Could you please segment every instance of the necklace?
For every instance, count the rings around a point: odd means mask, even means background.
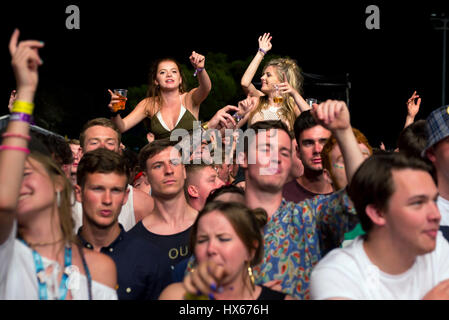
[[[31,248],[29,244],[22,239],[22,241],[25,245],[29,246],[32,251],[34,261],[36,270],[36,276],[38,284],[38,292],[39,300],[48,300],[46,277],[45,276],[45,269],[41,255],[35,250]],[[68,290],[67,282],[68,282],[70,268],[69,268],[72,264],[72,251],[71,247],[66,245],[64,255],[64,272],[60,283],[59,290],[60,293],[59,300],[65,300]],[[62,241],[61,239],[55,243]]]

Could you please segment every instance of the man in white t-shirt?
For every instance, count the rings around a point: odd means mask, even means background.
[[[426,120],[427,138],[427,144],[425,149],[422,153],[422,156],[426,156],[432,163],[434,165],[437,177],[439,195],[437,203],[439,209],[442,217],[440,225],[440,229],[447,240],[449,240],[449,106],[443,106],[433,111]]]
[[[407,158],[401,154],[375,155],[365,161],[356,172],[349,187],[349,194],[353,202],[367,236],[360,236],[346,248],[333,250],[319,262],[312,272],[311,281],[311,295],[313,299],[449,299],[449,245],[439,231],[440,214],[435,202],[438,196],[438,191],[427,164],[418,159]]]

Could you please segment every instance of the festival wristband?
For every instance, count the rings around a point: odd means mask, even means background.
[[[206,122],[201,125],[201,126],[204,130],[208,130],[208,122]]]
[[[203,68],[197,68],[195,71],[193,76],[196,77],[198,73],[203,71],[205,69]]]
[[[15,101],[14,102],[13,107],[11,111],[13,113],[24,113],[32,116],[34,108],[34,104],[28,102],[17,100]]]
[[[27,148],[20,147],[16,146],[2,145],[0,147],[0,151],[7,150],[13,150],[25,152],[27,154],[31,153],[29,152],[31,151]]]
[[[21,121],[31,123],[32,121],[32,116],[29,114],[24,113],[20,113],[14,112],[16,113],[11,113],[9,120],[12,121]]]
[[[263,49],[261,48],[260,48],[259,47],[258,51],[262,52],[265,56],[267,52]]]
[[[13,133],[4,133],[3,135],[2,133],[2,138],[8,138],[12,137],[26,139],[24,140],[30,141],[31,139],[31,137],[26,135],[19,134]]]

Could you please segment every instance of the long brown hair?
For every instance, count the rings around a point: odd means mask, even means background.
[[[179,90],[180,94],[182,94],[187,91],[181,66],[176,60],[172,58],[166,57],[167,58],[162,58],[155,61],[152,66],[150,70],[149,76],[149,80],[147,94],[147,102],[149,102],[149,110],[146,110],[148,117],[152,116],[159,111],[162,104],[162,97],[160,87],[155,82],[157,77],[159,65],[163,62],[168,61],[175,63],[179,71],[180,77],[183,80],[179,86]],[[155,106],[157,102],[157,107]]]

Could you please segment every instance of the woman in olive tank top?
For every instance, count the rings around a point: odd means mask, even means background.
[[[200,105],[207,97],[211,89],[211,81],[205,69],[205,57],[193,51],[190,57],[190,61],[195,69],[195,74],[198,78],[199,86],[187,92],[184,86],[183,78],[179,64],[174,60],[169,58],[161,59],[155,62],[150,72],[150,78],[148,92],[148,97],[139,102],[132,112],[123,119],[118,113],[112,113],[112,121],[117,125],[122,133],[128,130],[143,121],[150,132],[154,135],[155,139],[168,138],[173,130],[178,129],[184,129],[190,132],[193,128],[193,122],[198,119]],[[114,111],[112,105],[118,101],[118,96],[109,91],[111,95],[111,102],[109,105],[111,112]]]

